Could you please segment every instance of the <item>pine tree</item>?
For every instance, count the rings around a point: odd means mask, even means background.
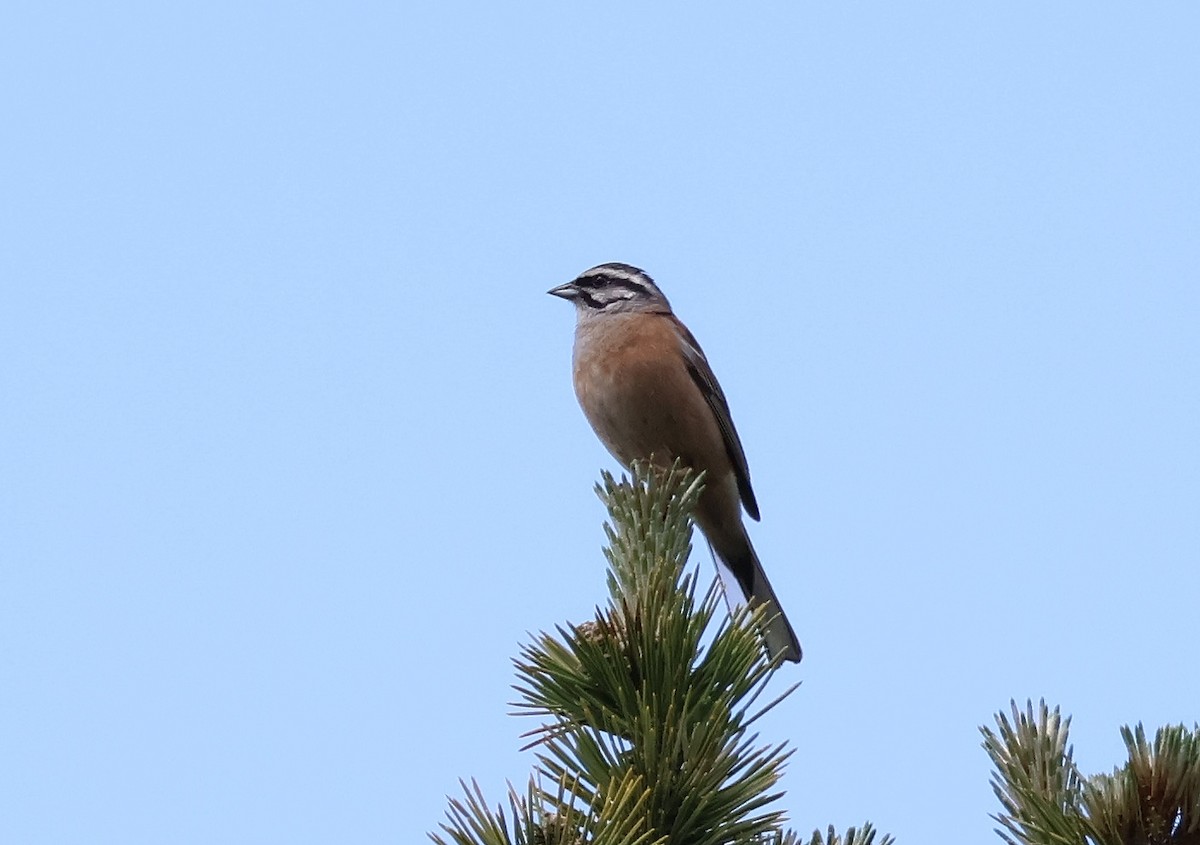
[[[752,731],[756,721],[796,687],[760,704],[778,667],[767,658],[759,633],[761,611],[743,609],[726,616],[717,584],[699,594],[697,572],[687,570],[692,531],[691,515],[703,482],[678,466],[666,473],[635,466],[632,481],[605,474],[596,491],[607,507],[608,602],[589,623],[562,627],[523,647],[516,661],[518,712],[541,719],[543,724],[526,735],[537,750],[535,771],[523,793],[510,789],[506,808],[491,809],[477,785],[464,786],[466,797],[451,801],[447,821],[432,839],[440,845],[731,845],[735,843],[798,845],[800,837],[785,828],[777,783],[790,753],[785,744],[763,745]],[[809,845],[873,845],[876,834],[869,823],[840,835],[832,828],[812,833]]]
[[[991,783],[1004,811],[992,817],[1004,827],[996,832],[1011,845],[1200,845],[1200,725],[1189,731],[1182,725],[1161,728],[1150,745],[1142,725],[1120,729],[1129,753],[1129,761],[1111,773],[1084,778],[1073,763],[1073,748],[1068,745],[1069,718],[1062,718],[1057,707],[1051,712],[1043,700],[1035,713],[1030,701],[1022,713],[1013,701],[1011,720],[1003,712],[996,715],[998,731],[982,728],[985,748],[996,769]]]

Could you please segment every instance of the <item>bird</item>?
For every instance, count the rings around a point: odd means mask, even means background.
[[[725,396],[702,349],[691,332],[675,315],[667,298],[646,272],[626,263],[612,262],[598,265],[546,293],[574,303],[576,320],[572,360],[573,385],[579,404],[596,435],[611,454],[626,467],[642,459],[668,467],[676,460],[705,476],[705,485],[694,516],[716,559],[732,574],[746,601],[766,608],[764,638],[770,657],[798,663],[802,656],[802,648],[767,578],[742,520],[742,509],[757,522],[760,518],[746,457]]]

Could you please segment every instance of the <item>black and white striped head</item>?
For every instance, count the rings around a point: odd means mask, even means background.
[[[599,265],[584,272],[571,282],[551,289],[548,293],[574,302],[581,317],[589,314],[637,312],[641,311],[670,312],[669,302],[648,274],[636,267],[622,263],[612,262]]]

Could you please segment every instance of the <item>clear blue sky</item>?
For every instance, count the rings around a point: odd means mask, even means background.
[[[1117,7],[1088,3],[734,4],[277,4],[11,3],[0,22],[0,839],[10,843],[415,842],[438,824],[459,777],[476,777],[494,800],[531,770],[518,735],[534,725],[509,716],[511,659],[528,632],[587,617],[603,596],[602,511],[590,488],[609,460],[577,409],[569,382],[571,308],[543,292],[596,263],[617,259],[647,268],[703,343],[735,411],[763,514],[751,533],[807,651],[779,682],[804,685],[762,725],[762,739],[794,745],[784,804],[799,830],[872,821],[910,843],[993,842],[988,766],[976,729],[1012,698],[1043,697],[1074,715],[1077,758],[1089,773],[1120,762],[1119,724],[1200,719],[1196,612],[1200,570],[1200,8],[1190,2]]]

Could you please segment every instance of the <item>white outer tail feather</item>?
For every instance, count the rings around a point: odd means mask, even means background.
[[[747,539],[754,565],[753,589],[747,596],[728,566],[717,553],[710,541],[709,548],[715,563],[722,586],[722,591],[731,610],[747,601],[752,601],[766,608],[766,624],[762,633],[771,657],[798,663],[802,658],[802,648],[776,596],[752,546]],[[737,602],[733,597],[742,594],[742,602]]]

